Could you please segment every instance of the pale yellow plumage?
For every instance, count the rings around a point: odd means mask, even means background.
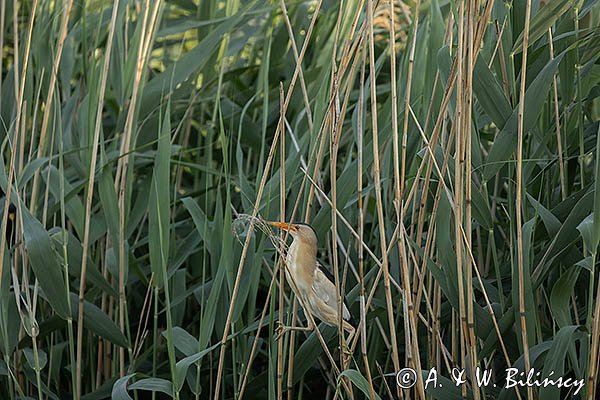
[[[338,326],[339,322],[336,288],[333,279],[325,268],[318,263],[317,258],[318,241],[314,231],[309,225],[296,223],[292,224],[281,222],[270,222],[271,225],[288,230],[293,239],[286,256],[286,278],[297,296],[301,298],[303,307],[314,316],[329,325]],[[343,317],[343,329],[354,335],[355,329],[350,322],[351,316],[345,303],[342,307]],[[310,326],[306,328],[299,328],[299,330],[310,330],[314,328]],[[282,327],[282,331],[290,330],[290,327]]]

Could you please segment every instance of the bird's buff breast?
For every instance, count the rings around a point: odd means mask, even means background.
[[[314,266],[306,265],[300,265],[306,263],[307,260],[297,258],[297,255],[302,253],[302,248],[295,243],[293,243],[289,250],[286,258],[287,272],[286,276],[293,281],[293,285],[290,283],[293,289],[297,288],[300,293],[296,293],[306,299],[307,295],[310,291],[313,280]],[[314,260],[315,264],[316,260]]]

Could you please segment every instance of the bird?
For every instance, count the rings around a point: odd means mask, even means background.
[[[308,224],[295,222],[291,223],[271,221],[266,221],[270,225],[288,231],[293,240],[287,252],[285,262],[286,277],[296,295],[301,299],[301,303],[306,312],[308,312],[330,326],[339,326],[340,321],[338,312],[337,293],[333,275],[322,265],[317,260],[318,239],[314,229]],[[345,300],[342,305],[342,328],[349,333],[347,341],[351,340],[356,331],[356,324],[351,315]],[[278,339],[284,333],[291,330],[306,331],[311,331],[315,329],[309,318],[307,327],[294,327],[284,326],[280,321],[277,327]]]

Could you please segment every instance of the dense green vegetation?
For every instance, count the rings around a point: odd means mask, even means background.
[[[600,326],[597,250],[600,239],[600,101],[600,8],[595,0],[520,0],[342,1],[224,0],[0,1],[0,139],[0,182],[3,214],[0,251],[0,399],[221,399],[334,398],[537,399],[596,398]],[[317,333],[287,333],[276,341],[276,321],[306,326],[306,317],[282,275],[277,233],[264,228],[262,220],[309,221],[320,239],[319,257],[332,272],[361,330],[349,344],[333,328],[320,324]],[[576,397],[574,387],[502,388],[506,367],[586,380]],[[438,386],[399,388],[394,374],[405,367],[439,373]],[[494,369],[493,385],[477,387],[474,367]],[[450,382],[453,367],[466,369],[464,386]],[[339,346],[351,348],[353,356],[346,360]]]

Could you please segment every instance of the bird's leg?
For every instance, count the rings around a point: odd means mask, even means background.
[[[287,326],[280,322],[281,321],[276,321],[275,332],[276,330],[276,340],[279,340],[284,333],[291,331],[303,331],[307,332],[315,330],[314,329],[314,328],[310,322],[309,320],[308,326],[304,327],[300,326]]]
[[[352,341],[356,333],[356,329],[354,327],[350,326],[351,330],[349,330],[349,334],[347,338],[344,341],[344,348],[342,349],[344,358],[344,362],[346,362],[352,355],[350,348]]]

